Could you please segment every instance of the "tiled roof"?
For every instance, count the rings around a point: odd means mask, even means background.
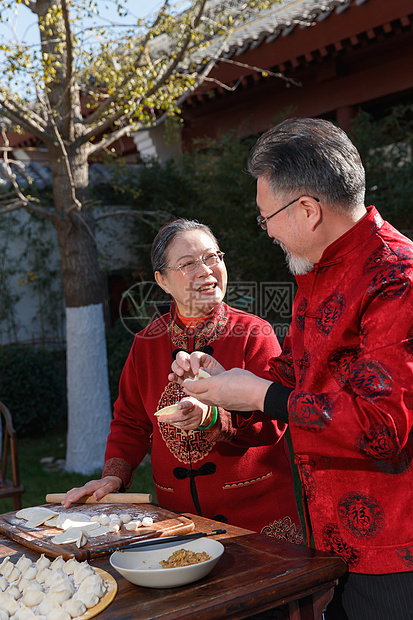
[[[247,20],[232,33],[224,46],[223,56],[227,58],[243,53],[246,49],[256,47],[265,42],[270,42],[281,36],[287,36],[296,28],[306,28],[326,19],[333,11],[340,13],[346,10],[351,5],[351,0],[284,0],[276,4],[273,8],[263,11]],[[208,49],[207,53],[213,55],[214,50],[219,48],[220,42],[216,39]],[[355,4],[360,5],[369,0],[356,0]],[[223,5],[216,0],[209,5]],[[240,3],[236,0],[232,4]],[[231,3],[223,3],[227,5]]]

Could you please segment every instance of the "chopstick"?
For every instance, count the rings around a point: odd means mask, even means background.
[[[97,552],[93,552],[92,557],[93,557],[118,551],[123,551],[143,547],[162,544],[171,542],[175,542],[195,540],[204,537],[219,535],[226,533],[226,530],[220,529],[209,532],[202,532],[176,536],[152,538],[144,541],[140,541],[123,546],[119,545],[102,549]]]

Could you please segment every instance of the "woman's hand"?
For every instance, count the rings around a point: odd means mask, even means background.
[[[161,422],[163,422],[171,424],[187,432],[191,430],[197,430],[207,415],[209,409],[208,405],[206,405],[194,398],[189,397],[177,403],[178,411],[166,417],[158,418]]]
[[[168,375],[168,381],[175,381],[181,384],[186,379],[193,379],[198,373],[201,367],[207,371],[211,376],[219,374],[226,370],[211,356],[205,353],[199,352],[194,352],[190,354],[181,350],[172,364],[172,373]]]
[[[114,476],[107,476],[101,479],[88,481],[84,486],[78,488],[74,488],[68,491],[61,503],[65,508],[69,508],[71,504],[85,496],[93,495],[94,499],[99,500],[101,499],[109,493],[116,492],[121,488],[122,482],[121,478]]]

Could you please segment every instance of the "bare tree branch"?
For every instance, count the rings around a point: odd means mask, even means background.
[[[126,86],[130,79],[132,71],[128,73],[123,80],[114,93],[109,97],[91,114],[85,119],[85,124],[90,125],[97,122],[99,118],[101,118],[105,111],[109,109],[112,104],[116,102],[120,90]],[[151,36],[152,31],[155,29],[165,12],[167,7],[169,4],[169,0],[165,0],[163,5],[151,27],[146,34],[140,46],[140,51],[134,62],[133,67],[135,71],[140,65],[141,60]],[[95,136],[102,131],[101,127],[98,127],[96,131],[91,135]],[[119,117],[116,115],[110,118],[111,125]],[[90,131],[86,134],[88,141],[90,138]],[[84,142],[83,137],[81,142]]]
[[[141,124],[137,125],[129,124],[115,130],[104,138],[95,144],[88,145],[88,154],[89,156],[103,150],[107,148],[116,141],[128,134],[132,131],[137,131],[141,128]],[[133,128],[136,126],[136,129]]]
[[[0,90],[0,111],[3,107],[3,115],[8,118],[13,122],[19,125],[26,131],[41,140],[47,142],[52,142],[52,139],[48,135],[46,130],[47,126],[45,121],[32,110],[27,110],[22,106],[11,96],[7,93],[5,93]]]
[[[3,155],[3,161],[10,181],[13,187],[16,198],[10,202],[8,206],[0,210],[0,214],[4,214],[16,210],[23,208],[28,211],[32,212],[47,218],[53,221],[55,220],[55,215],[36,206],[22,193],[18,184],[15,176],[11,168],[8,152],[9,142],[6,130],[2,126],[1,131],[2,138],[6,148]]]
[[[167,212],[163,211],[152,211],[138,210],[140,211],[120,209],[118,208],[114,211],[113,211],[99,215],[96,215],[94,219],[99,220],[120,216],[130,216],[140,218],[143,216],[155,216],[163,218],[171,217],[171,214]]]

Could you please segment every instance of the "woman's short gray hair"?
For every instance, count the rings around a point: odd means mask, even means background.
[[[365,172],[359,153],[345,132],[328,121],[322,119],[302,118],[295,118],[286,120],[264,133],[251,150],[248,163],[249,172],[255,178],[264,177],[269,184],[272,192],[290,194],[300,193],[321,198],[338,210],[349,210],[364,203],[365,189]]]
[[[159,231],[152,243],[151,254],[152,267],[154,272],[158,271],[162,272],[166,266],[167,260],[167,252],[168,248],[175,238],[182,233],[195,230],[199,230],[211,237],[218,250],[219,246],[217,240],[211,230],[207,225],[201,223],[196,220],[189,220],[184,218],[180,218],[164,225]]]

